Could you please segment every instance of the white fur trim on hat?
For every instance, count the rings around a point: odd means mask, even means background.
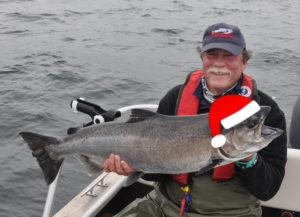
[[[227,117],[222,120],[221,121],[222,126],[226,129],[228,129],[234,126],[235,126],[253,115],[260,110],[260,107],[257,102],[253,101],[252,101],[238,111]]]

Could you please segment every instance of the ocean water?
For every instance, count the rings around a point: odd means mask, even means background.
[[[0,217],[16,216],[41,216],[47,192],[47,188],[37,163],[18,134],[22,131],[32,131],[53,136],[62,137],[66,135],[67,128],[82,125],[90,120],[86,115],[72,113],[69,104],[72,99],[83,97],[108,109],[143,103],[158,103],[161,97],[172,87],[183,82],[187,73],[201,68],[201,62],[196,50],[201,43],[203,32],[207,26],[219,22],[225,22],[239,26],[244,34],[248,48],[254,52],[245,72],[256,79],[259,88],[273,97],[285,113],[289,125],[293,106],[300,93],[300,2],[296,0],[279,1],[213,0],[192,1],[176,0],[171,1],[121,0],[100,1],[92,0],[0,0],[0,114]],[[80,164],[75,159],[66,159],[56,197],[54,211],[58,210],[87,185],[93,178],[88,177]]]

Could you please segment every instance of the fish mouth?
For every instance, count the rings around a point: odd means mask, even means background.
[[[218,148],[218,152],[221,157],[226,161],[228,161],[232,162],[237,161],[252,155],[252,154],[256,152],[255,151],[253,152],[249,151],[245,152],[241,152],[241,155],[237,155],[233,156],[226,153],[222,148]]]
[[[224,160],[229,161],[235,161],[241,159],[234,156],[232,156],[228,154],[224,151],[222,147],[218,148],[217,150],[219,154]]]
[[[273,137],[275,138],[279,136],[283,133],[283,130],[276,128],[271,127],[264,125],[262,125],[261,130],[261,136],[267,138],[273,138]]]

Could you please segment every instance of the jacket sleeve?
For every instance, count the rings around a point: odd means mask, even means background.
[[[157,112],[161,114],[168,115],[175,115],[175,112],[176,104],[180,89],[182,85],[177,85],[179,86],[176,86],[170,90],[168,92],[160,101],[159,106]]]
[[[277,104],[267,95],[259,91],[260,99],[260,104],[263,105],[271,106],[271,111],[264,123],[266,125],[271,127],[278,128],[283,130],[283,134],[271,142],[267,147],[262,150],[258,152],[258,159],[257,163],[254,167],[242,170],[236,167],[236,174],[243,182],[246,188],[255,196],[259,199],[265,201],[271,199],[278,191],[281,185],[285,172],[285,167],[287,159],[287,143],[286,124],[284,114],[279,108]]]

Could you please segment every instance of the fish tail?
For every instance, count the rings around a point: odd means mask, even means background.
[[[52,145],[57,145],[59,144],[59,140],[55,138],[41,135],[35,133],[29,132],[21,132],[20,134],[22,137],[27,143],[29,147],[33,152],[33,155],[36,157],[44,175],[45,180],[48,185],[52,183],[54,180],[57,174],[62,163],[63,159],[58,160],[52,159],[51,160],[51,156],[49,153],[49,148],[46,148]]]

